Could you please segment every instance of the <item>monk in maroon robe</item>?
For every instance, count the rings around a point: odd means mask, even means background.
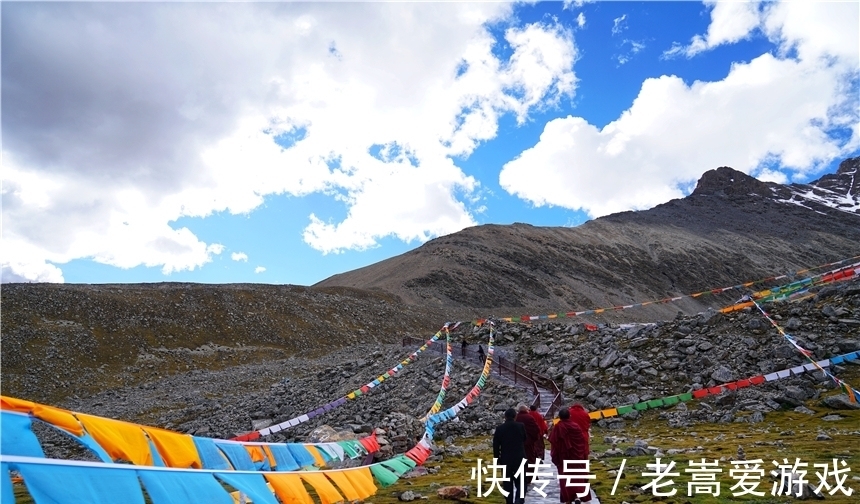
[[[537,445],[541,439],[540,429],[536,421],[529,413],[528,407],[521,403],[518,407],[518,412],[515,421],[523,424],[525,428],[527,437],[525,443],[525,448],[527,463],[534,464],[538,458],[543,458],[544,452],[538,453]],[[533,478],[526,478],[526,482],[530,484]],[[528,471],[532,472],[535,470],[525,466]]]
[[[571,419],[578,424],[585,438],[586,446],[586,453],[590,453],[590,443],[589,436],[591,420],[588,413],[581,404],[577,403],[572,406],[569,409]]]
[[[540,436],[536,444],[535,449],[541,459],[544,459],[546,447],[545,448],[544,438],[548,430],[548,425],[543,415],[538,411],[536,405],[531,405],[529,409],[529,413],[536,421],[540,430]]]
[[[577,500],[584,502],[591,502],[591,496],[590,491],[581,497],[577,496],[591,487],[587,486],[588,478],[564,477],[571,476],[583,475],[586,468],[586,462],[588,458],[587,443],[580,426],[571,418],[569,409],[562,408],[559,412],[559,421],[551,430],[549,440],[551,444],[551,459],[559,474],[560,502],[570,504]],[[564,462],[566,461],[582,461],[578,463]]]

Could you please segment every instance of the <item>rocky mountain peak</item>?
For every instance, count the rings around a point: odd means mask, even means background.
[[[860,236],[860,177],[848,172],[857,161],[848,160],[839,174],[829,174],[809,184],[781,184],[761,181],[727,166],[705,171],[692,194],[646,210],[608,215],[575,227],[544,227],[521,224],[476,226],[433,240],[405,254],[321,281],[316,287],[346,287],[378,290],[396,295],[406,303],[462,311],[470,317],[496,314],[549,313],[631,304],[772,275],[774,271],[791,271],[858,255]],[[679,307],[657,304],[645,307],[657,318],[674,315],[677,310],[699,310],[721,307],[715,297],[696,299],[697,306]],[[614,316],[644,318],[643,311],[618,311]]]
[[[837,175],[841,175],[843,174],[848,175],[857,174],[860,169],[860,157],[853,157],[845,160],[841,162],[837,171]]]
[[[744,173],[729,167],[718,167],[720,168],[706,171],[699,180],[695,189],[692,194],[695,195],[708,195],[729,196],[755,194],[767,196],[771,194],[770,187],[772,184],[760,181]]]
[[[836,173],[824,175],[819,179],[808,184],[793,184],[787,186],[788,194],[782,194],[782,201],[804,206],[815,205],[821,205],[844,212],[860,215],[860,157],[846,159],[841,162]]]

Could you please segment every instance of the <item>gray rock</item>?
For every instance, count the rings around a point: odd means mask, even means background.
[[[629,457],[636,456],[647,455],[648,453],[644,446],[632,446],[624,449],[624,455]]]
[[[724,366],[720,366],[710,375],[713,380],[718,383],[725,383],[733,381],[733,374],[731,370]]]
[[[599,362],[599,368],[603,369],[607,368],[613,364],[618,360],[618,354],[616,350],[612,350],[604,356]]]
[[[860,409],[860,403],[852,403],[846,394],[840,394],[826,397],[821,401],[821,404],[832,409],[848,410],[849,409]]]
[[[814,411],[804,406],[799,406],[793,409],[793,411],[809,415],[814,415],[815,413]]]
[[[802,324],[801,320],[795,317],[791,317],[785,324],[785,329],[791,330],[795,330],[800,328]]]
[[[583,383],[587,383],[593,381],[597,376],[598,372],[596,371],[587,371],[580,373],[580,376],[579,381]]]
[[[785,396],[792,398],[798,401],[804,401],[810,398],[813,394],[809,394],[807,390],[796,386],[786,386],[784,392]]]
[[[817,434],[816,441],[827,441],[832,440],[832,437],[822,432],[821,432]]]
[[[423,466],[417,466],[406,473],[401,477],[408,479],[428,475],[428,469]]]
[[[538,345],[531,351],[536,355],[541,356],[547,355],[551,353],[551,350],[548,345],[542,343]]]
[[[629,347],[630,349],[634,349],[639,348],[647,344],[649,340],[647,337],[640,337],[635,339],[630,342]]]
[[[855,351],[860,350],[860,340],[843,339],[845,340],[838,341],[837,345],[842,353],[846,353]]]

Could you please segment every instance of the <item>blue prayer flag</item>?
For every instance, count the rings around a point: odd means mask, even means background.
[[[214,477],[212,473],[187,471],[169,471],[139,470],[138,474],[154,504],[190,504],[194,503],[233,504],[233,500],[229,493]]]

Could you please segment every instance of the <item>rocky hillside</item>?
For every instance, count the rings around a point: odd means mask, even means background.
[[[569,401],[580,401],[591,410],[640,402],[775,372],[810,362],[789,344],[756,308],[748,308],[728,315],[709,311],[692,316],[678,316],[674,320],[623,327],[606,325],[593,332],[584,331],[581,325],[543,324],[529,327],[514,326],[507,329],[511,348],[521,353],[521,364],[557,379]],[[812,358],[818,360],[860,350],[860,281],[823,288],[815,295],[799,301],[769,304],[764,307],[782,328],[794,337],[800,346],[813,352]],[[795,408],[833,388],[832,382],[817,372],[708,398],[693,414],[683,407],[673,420],[677,427],[696,421],[715,422],[760,421],[762,413],[787,407]],[[860,376],[860,359],[830,369],[832,373],[849,381]],[[624,419],[608,419],[603,424],[609,426]]]
[[[860,157],[844,161],[836,173],[809,184],[788,186],[762,182],[725,166],[705,173],[692,194],[645,211],[620,213],[593,220],[575,228],[553,227],[540,228],[524,224],[479,226],[429,241],[417,249],[370,266],[328,278],[317,286],[344,286],[387,291],[412,304],[435,307],[476,316],[539,313],[597,308],[655,300],[790,272],[860,254]],[[614,314],[640,320],[671,317],[679,307],[689,314],[733,301],[730,295],[720,298],[703,298],[677,305],[660,305]]]
[[[806,362],[757,311],[748,310],[728,315],[707,312],[630,327],[605,323],[593,332],[578,324],[498,324],[497,353],[555,379],[563,388],[567,402],[580,401],[590,409],[618,406],[690,391],[746,377],[773,372]],[[64,408],[164,427],[203,436],[225,438],[305,413],[368,382],[415,350],[412,346],[385,344],[351,344],[319,358],[294,357],[213,369],[199,369],[152,377],[138,385],[113,388],[92,395],[74,394],[57,403]],[[313,431],[327,426],[346,435],[381,429],[384,453],[400,453],[423,432],[420,419],[433,403],[443,375],[444,361],[440,355],[427,351],[397,375],[365,395],[308,422],[268,438],[277,441],[313,440]],[[672,427],[684,427],[700,423],[761,422],[774,410],[792,410],[803,415],[828,415],[839,419],[839,410],[852,407],[819,372],[806,374],[645,413],[649,418],[658,417]],[[805,300],[772,304],[766,308],[817,360],[860,349],[860,281],[827,286]],[[495,371],[482,395],[453,422],[440,424],[438,438],[488,434],[500,420],[503,409],[530,400],[529,392],[497,377]],[[459,401],[477,379],[481,370],[476,361],[461,359],[456,345],[452,383],[443,406],[447,407]],[[830,367],[830,371],[857,387],[860,382],[860,361]],[[597,422],[606,429],[620,429],[641,417],[639,411]],[[465,326],[454,337],[485,342],[488,328]]]
[[[307,358],[320,356],[349,345],[399,342],[404,334],[430,335],[444,323],[442,314],[405,306],[390,295],[339,288],[316,289],[293,286],[252,285],[206,285],[169,283],[163,284],[107,285],[6,284],[2,290],[2,393],[38,401],[55,402],[116,387],[132,386],[165,376],[196,369],[213,370],[292,357]]]

